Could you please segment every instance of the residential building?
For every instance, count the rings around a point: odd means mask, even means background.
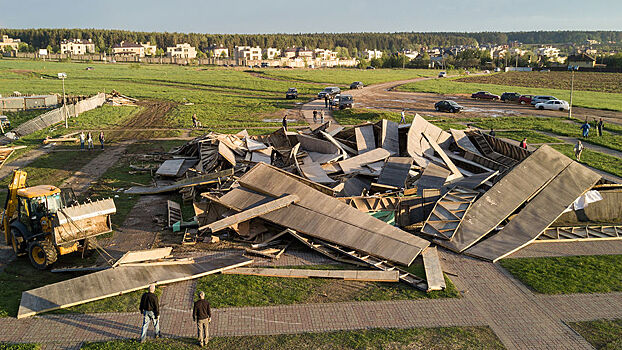
[[[378,59],[382,58],[383,52],[375,49],[373,50],[364,50],[363,53],[363,57],[367,59],[368,60],[374,59]]]
[[[153,46],[149,41],[146,43],[140,43],[144,48],[144,54],[148,56],[154,56],[156,55],[157,47],[155,44]]]
[[[61,54],[82,55],[91,53],[95,53],[95,46],[92,39],[63,39],[60,43],[60,50]]]
[[[320,49],[318,48],[314,50],[314,54],[316,58],[319,58],[323,60],[333,60],[337,58],[337,53],[333,51],[326,49]]]
[[[6,51],[17,50],[19,49],[19,45],[21,41],[22,40],[18,39],[9,38],[8,35],[2,35],[2,37],[0,41],[0,51]]]
[[[595,58],[589,55],[585,54],[580,54],[576,55],[572,55],[567,57],[566,64],[569,66],[575,66],[581,68],[592,68],[595,66],[595,62],[596,62]]]
[[[221,44],[219,45],[212,45],[208,47],[208,52],[210,52],[212,57],[219,58],[228,58],[229,56],[229,52],[227,47],[225,47]]]
[[[297,49],[293,47],[289,48],[286,48],[283,52],[283,57],[288,58],[292,58],[296,57],[297,53]]]
[[[167,47],[167,56],[177,58],[185,58],[189,59],[196,58],[196,49],[186,42],[182,44],[177,44],[173,47]]]
[[[234,49],[234,58],[237,60],[262,60],[262,50],[260,47],[240,46],[236,46]]]
[[[304,48],[297,48],[296,52],[296,56],[298,57],[305,58],[312,58],[314,53],[313,50],[307,49],[306,47]]]
[[[265,48],[267,49],[263,49],[263,53],[267,59],[274,59],[280,56],[281,54],[281,50],[274,48]]]
[[[559,57],[560,50],[551,46],[545,46],[547,47],[542,47],[537,49],[537,55],[541,57],[543,56],[548,58],[557,59],[557,57]]]
[[[403,55],[409,59],[410,60],[412,60],[419,56],[419,52],[418,51],[410,50],[405,50],[404,52],[403,50]]]
[[[122,41],[118,44],[115,44],[112,49],[114,55],[128,55],[141,57],[145,57],[145,47],[141,44],[125,42],[126,41]]]

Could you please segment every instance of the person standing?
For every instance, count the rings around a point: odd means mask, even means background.
[[[198,126],[198,119],[196,114],[195,112],[192,116],[192,118],[193,128],[197,128]]]
[[[574,148],[575,156],[577,161],[580,161],[582,152],[584,148],[581,141],[577,139],[577,143]]]
[[[582,131],[582,136],[585,138],[589,137],[590,125],[587,120],[587,118],[585,122],[583,125],[582,124],[580,128]]]
[[[87,134],[87,148],[89,149],[93,149],[93,141],[92,134],[93,133],[89,132]]]
[[[200,346],[203,347],[207,345],[209,340],[209,324],[211,321],[211,311],[209,302],[205,298],[205,294],[202,290],[199,293],[199,300],[195,301],[192,316],[197,325],[197,335]]]
[[[325,108],[328,108],[329,106],[329,98],[327,94],[324,96],[325,102]]]
[[[85,149],[85,137],[84,132],[80,132],[79,138],[80,142],[80,149],[83,150]]]
[[[322,109],[320,116],[320,123],[323,124],[324,122],[324,112]]]
[[[104,142],[105,140],[104,133],[102,130],[99,135],[99,139],[101,146],[101,150],[104,150]]]
[[[604,122],[602,118],[600,118],[597,125],[598,135],[598,136],[602,136],[603,134]]]
[[[406,123],[405,114],[405,109],[403,108],[401,112],[401,118],[400,123],[404,124]]]
[[[495,137],[496,135],[496,134],[493,128],[491,128],[489,134],[490,136]]]
[[[313,122],[316,123],[317,123],[317,110],[313,110]]]
[[[285,114],[282,120],[282,124],[284,129],[285,129],[286,132],[287,130],[287,114]]]
[[[160,338],[161,336],[159,325],[159,302],[157,297],[155,293],[155,285],[151,284],[147,292],[142,295],[139,309],[143,316],[143,322],[141,335],[140,340],[142,344],[146,339],[149,323],[152,322],[154,326],[155,338]]]
[[[525,138],[521,141],[520,146],[521,148],[526,149],[527,149],[527,138]]]

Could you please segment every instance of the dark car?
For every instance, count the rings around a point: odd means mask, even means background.
[[[367,66],[366,69],[377,69],[373,66]]]
[[[454,113],[458,112],[463,109],[465,108],[463,107],[452,100],[443,100],[443,101],[436,102],[434,106],[436,111],[441,111]]]
[[[531,102],[534,97],[534,95],[521,95],[518,100],[519,103],[522,104],[531,104]]]
[[[521,96],[519,93],[513,92],[506,92],[502,94],[500,98],[502,102],[518,102]]]
[[[341,110],[347,108],[352,108],[353,104],[353,97],[350,95],[339,95],[338,104],[337,104],[339,109]]]
[[[318,98],[320,98],[321,99],[326,97],[324,96],[328,96],[330,98],[335,96],[341,92],[340,88],[336,87],[326,87],[326,88],[318,93]]]
[[[499,100],[500,98],[500,96],[496,95],[486,91],[478,91],[480,92],[473,93],[471,96],[472,98],[476,99],[480,99]]]
[[[298,93],[297,88],[289,88],[287,92],[286,93],[286,99],[295,99],[298,97]]]
[[[350,86],[350,89],[360,89],[364,87],[363,83],[359,81],[355,81],[357,82],[353,82]]]

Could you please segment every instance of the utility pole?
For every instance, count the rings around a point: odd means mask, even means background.
[[[58,78],[62,80],[63,92],[63,109],[65,124],[65,128],[68,128],[67,107],[66,109],[66,98],[64,81],[67,76],[66,73],[58,73]]]
[[[572,118],[572,113],[573,95],[574,77],[574,73],[577,68],[578,70],[578,67],[576,66],[571,66],[569,67],[571,70],[571,89],[570,93],[569,110],[569,118]]]

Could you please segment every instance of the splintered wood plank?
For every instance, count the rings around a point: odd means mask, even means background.
[[[214,233],[241,222],[247,221],[251,219],[285,207],[300,200],[297,195],[288,195],[287,196],[273,200],[264,204],[252,208],[236,214],[227,217],[199,228],[200,231],[206,230],[210,230],[210,232]]]
[[[434,241],[438,244],[457,252],[462,252],[477,242],[483,237],[494,229],[511,214],[568,166],[573,161],[549,146],[543,145],[531,155],[515,167],[476,201],[465,215],[460,226],[449,242],[440,240]]]
[[[440,261],[436,247],[427,247],[422,253],[423,262],[428,286],[428,291],[438,290],[442,290],[446,288],[446,285],[440,262]]]
[[[322,270],[300,269],[265,268],[237,268],[222,272],[224,274],[252,275],[257,276],[282,277],[291,278],[325,278],[349,280],[359,281],[382,282],[399,282],[399,271],[365,270]]]
[[[230,255],[222,258],[206,259],[190,264],[160,265],[150,266],[121,266],[85,275],[23,292],[17,318],[28,317],[40,313],[73,306],[146,288],[151,284],[155,283],[159,285],[182,281],[197,278],[250,264],[253,260],[237,255]]]
[[[174,191],[185,187],[189,187],[207,184],[217,182],[219,178],[233,175],[235,169],[231,168],[232,169],[227,169],[217,172],[199,176],[178,181],[171,185],[155,187],[145,187],[141,186],[131,187],[123,192],[127,194],[154,194]]]
[[[374,134],[373,125],[367,125],[354,128],[355,134],[358,154],[362,154],[366,152],[370,151],[376,148]]]
[[[524,247],[533,241],[563,213],[576,199],[589,190],[600,180],[601,176],[588,168],[576,162],[572,162],[540,192],[499,232],[470,248],[464,253],[494,262]]]

